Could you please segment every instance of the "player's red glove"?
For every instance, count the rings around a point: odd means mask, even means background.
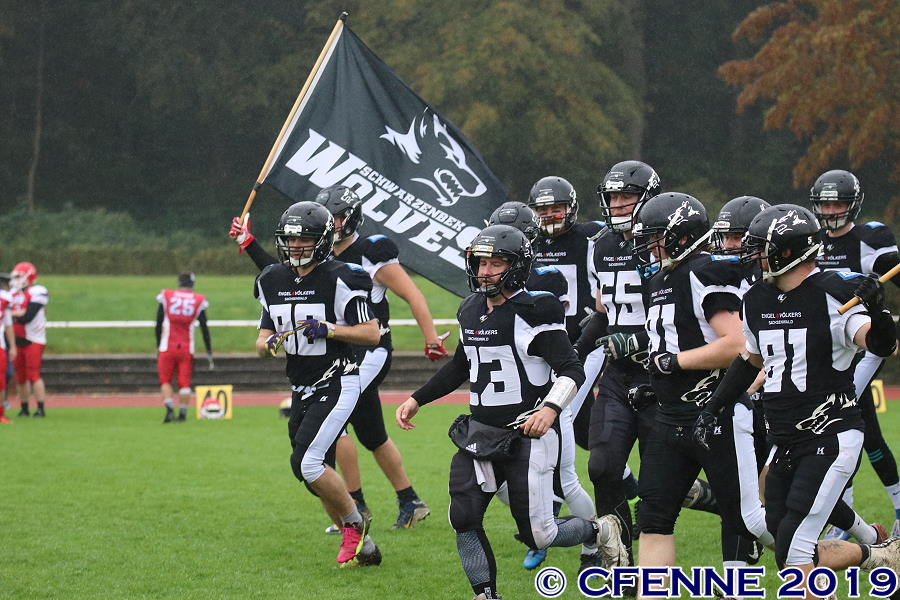
[[[449,336],[450,332],[449,331],[438,336],[438,342],[426,344],[424,351],[426,357],[431,360],[434,361],[447,357],[449,353],[444,346],[444,340]]]
[[[243,222],[241,220],[239,216],[234,218],[228,235],[239,245],[239,252],[243,253],[246,248],[255,239],[253,235],[250,231],[250,216],[248,212]]]

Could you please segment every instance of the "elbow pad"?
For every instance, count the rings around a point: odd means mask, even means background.
[[[578,391],[578,387],[573,379],[566,376],[560,376],[555,382],[542,401],[538,408],[542,408],[546,406],[550,406],[559,413],[567,407]]]
[[[897,342],[897,337],[895,328],[891,314],[888,310],[884,310],[877,313],[871,314],[871,326],[865,337],[867,349],[874,354],[881,357],[888,357],[894,352]]]

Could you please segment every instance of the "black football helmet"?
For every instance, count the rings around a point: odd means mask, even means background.
[[[563,218],[547,217],[539,217],[540,227],[544,234],[551,238],[563,233],[573,225],[577,217],[578,206],[576,190],[566,179],[555,176],[548,176],[537,181],[533,186],[529,194],[528,206],[537,212],[537,206],[549,206],[557,204],[564,204],[568,207],[566,214]]]
[[[815,259],[822,247],[822,234],[820,225],[813,213],[806,208],[791,204],[780,204],[768,208],[759,213],[752,221],[745,237],[745,247],[742,259],[746,261],[754,261],[766,258],[768,265],[762,271],[763,279],[769,282],[803,262]]]
[[[530,243],[524,233],[512,225],[489,225],[475,237],[465,252],[466,260],[466,270],[470,291],[492,297],[501,293],[502,289],[517,290],[523,287],[529,275],[534,256]],[[499,257],[508,261],[508,267],[504,270],[496,284],[486,284],[479,275],[480,258]]]
[[[523,232],[530,243],[533,245],[541,231],[539,218],[532,208],[523,203],[516,201],[508,201],[499,206],[491,215],[488,221],[488,225],[497,225],[501,224],[513,226]]]
[[[864,197],[859,181],[851,172],[843,170],[830,170],[820,175],[815,182],[810,190],[810,200],[812,204],[812,211],[825,230],[837,230],[856,219],[860,212]],[[848,210],[838,213],[827,214],[822,211],[824,203],[837,201],[848,202]]]
[[[320,203],[309,201],[302,201],[292,205],[282,214],[275,232],[275,243],[279,258],[283,262],[287,261],[293,267],[306,266],[313,261],[321,262],[327,259],[331,252],[334,241],[334,222],[331,213]],[[316,240],[311,256],[291,256],[289,250],[289,241],[291,237],[312,239]]]
[[[315,201],[325,206],[334,217],[343,217],[341,229],[335,231],[335,242],[351,237],[364,222],[364,216],[361,209],[362,201],[354,191],[345,186],[338,185],[324,188],[317,194]]]
[[[742,248],[726,248],[726,242],[723,234],[745,234],[754,217],[762,211],[772,205],[762,199],[754,196],[738,196],[727,202],[721,209],[717,218],[712,227],[713,233],[713,245],[717,254],[739,255],[743,253]]]
[[[652,167],[640,161],[629,160],[615,164],[606,174],[597,189],[602,217],[612,230],[619,232],[629,231],[633,228],[634,217],[646,200],[659,194],[662,190],[659,176]],[[636,194],[639,198],[630,206],[631,210],[629,216],[611,216],[611,196],[613,192]]]
[[[634,251],[639,263],[638,270],[642,277],[649,277],[659,270],[670,270],[694,252],[704,249],[708,244],[712,233],[710,229],[706,210],[701,202],[688,194],[673,192],[668,192],[651,198],[645,202],[636,216],[633,230],[634,238]],[[668,256],[662,259],[656,258],[650,250],[658,244],[666,250]]]

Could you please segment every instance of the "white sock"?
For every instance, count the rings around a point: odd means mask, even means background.
[[[873,526],[868,524],[857,514],[853,525],[847,532],[861,544],[874,544],[877,538],[877,533]]]
[[[846,488],[842,496],[842,499],[848,506],[853,507],[854,500],[853,493],[853,486]]]
[[[895,511],[900,511],[900,482],[889,486],[884,486],[893,504]]]
[[[172,398],[167,398],[165,399],[164,400],[164,404],[167,408],[174,409],[174,402]]]
[[[747,563],[743,561],[723,561],[723,566],[724,570],[746,567]],[[732,597],[728,597],[732,600],[740,600],[740,598],[736,596]]]

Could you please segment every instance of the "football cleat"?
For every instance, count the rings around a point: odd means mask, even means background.
[[[367,505],[362,505],[357,502],[356,505],[357,509],[364,520],[371,522],[373,518],[371,513]],[[325,530],[325,534],[336,534],[341,533],[341,529],[332,523]]]
[[[396,530],[410,528],[430,515],[430,509],[421,499],[417,498],[408,502],[400,502],[398,515],[396,521],[391,528]]]
[[[354,566],[346,564],[357,557],[363,547],[370,523],[364,520],[359,524],[345,524],[341,529],[341,533],[342,537],[338,556],[336,560],[342,566]]]
[[[870,556],[859,565],[863,570],[870,570],[880,567],[889,568],[896,571],[900,570],[900,538],[894,538],[892,537],[882,543],[869,545]]]
[[[166,414],[162,423],[169,423],[174,422],[176,417],[175,416],[174,411],[171,409],[167,408],[166,413]]]
[[[876,533],[876,539],[875,544],[880,544],[886,541],[890,537],[895,537],[893,536],[888,536],[886,532],[884,527],[879,523],[871,523],[870,525],[875,529]]]
[[[523,561],[523,567],[527,570],[532,570],[538,567],[546,559],[547,553],[546,549],[529,549],[527,552]]]
[[[382,555],[380,550],[377,545],[373,542],[369,536],[365,536],[363,545],[357,556],[347,562],[340,565],[342,568],[347,567],[355,567],[377,566],[381,564],[382,560]]]
[[[40,408],[38,408],[35,412],[33,416],[35,418],[45,418],[46,414],[44,410]]]
[[[624,545],[621,538],[621,524],[619,520],[616,516],[607,514],[595,519],[594,522],[598,528],[596,542],[603,567],[608,568],[615,566],[628,566],[628,557],[627,550]]]
[[[22,407],[16,416],[21,417],[31,417],[30,412],[28,408],[26,407]]]
[[[822,534],[822,539],[836,539],[846,541],[851,537],[849,533],[831,524],[825,531],[823,535]]]

